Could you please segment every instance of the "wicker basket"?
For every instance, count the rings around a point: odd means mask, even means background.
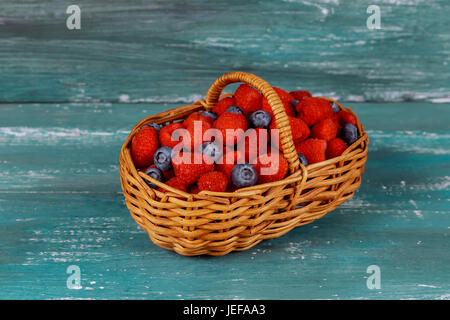
[[[121,183],[127,206],[133,218],[148,233],[150,238],[155,244],[183,255],[224,255],[235,250],[239,251],[248,249],[265,239],[277,238],[294,228],[311,222],[331,211],[351,197],[359,186],[367,157],[369,139],[358,119],[357,123],[360,138],[345,151],[341,156],[304,167],[299,162],[292,138],[289,122],[282,103],[275,91],[266,81],[252,74],[241,72],[233,72],[219,77],[211,86],[204,100],[145,118],[134,127],[122,148],[120,154],[120,169]],[[274,114],[276,125],[279,130],[283,153],[289,164],[290,175],[281,181],[253,186],[232,192],[213,192],[203,191],[198,194],[191,194],[175,189],[148,176],[141,171],[137,171],[131,158],[130,147],[132,137],[145,125],[151,122],[166,124],[185,118],[191,113],[201,110],[210,110],[217,102],[225,86],[237,82],[247,83],[258,89],[268,100]],[[148,186],[144,179],[170,191],[166,194]],[[345,109],[338,103],[341,109],[349,111],[357,118],[350,108]],[[328,98],[324,98],[330,101],[338,102]]]

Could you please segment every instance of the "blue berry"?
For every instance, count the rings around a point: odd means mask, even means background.
[[[235,186],[239,188],[247,187],[255,185],[257,181],[258,176],[255,167],[250,164],[244,163],[242,164],[236,164],[233,168],[231,174],[231,179]]]
[[[172,161],[171,163],[172,155],[172,150],[169,146],[164,146],[160,148],[154,153],[154,164],[155,164],[157,168],[163,171],[167,171],[171,169],[172,167]]]
[[[157,168],[149,168],[144,171],[145,175],[146,174],[158,181],[162,182],[163,178],[163,174],[161,170]],[[157,186],[149,181],[145,180],[145,181],[149,186],[153,188],[157,188]]]
[[[208,156],[208,157],[212,159],[216,162],[222,157],[223,151],[223,146],[217,144],[213,142],[206,142],[201,145],[201,153]]]
[[[257,110],[251,114],[248,120],[251,127],[254,128],[268,128],[270,124],[272,119],[271,115],[267,112],[262,110]]]
[[[336,113],[340,111],[341,110],[338,104],[334,102],[332,102],[331,105],[333,112],[334,113]]]
[[[295,109],[297,105],[299,102],[299,100],[295,100],[291,101],[291,104],[294,109]]]
[[[349,145],[353,144],[358,138],[358,132],[357,128],[353,124],[347,123],[343,126],[342,131],[342,137],[345,142]]]
[[[245,116],[245,114],[243,110],[240,107],[233,105],[229,107],[228,107],[225,112],[234,113],[239,113]]]
[[[306,158],[303,154],[299,153],[297,153],[301,164],[304,164],[302,165],[307,166],[308,164],[308,162]]]
[[[160,131],[161,127],[161,125],[156,123],[150,123],[145,126],[147,126],[155,128],[158,132]]]
[[[201,116],[205,116],[209,117],[213,120],[215,121],[216,120],[218,116],[217,113],[210,111],[205,111],[201,113]]]

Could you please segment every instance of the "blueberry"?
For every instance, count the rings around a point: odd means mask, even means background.
[[[334,102],[332,102],[331,105],[333,112],[334,113],[336,113],[340,111],[341,110],[338,104]]]
[[[342,137],[345,142],[349,145],[353,144],[358,138],[358,132],[357,127],[352,124],[348,123],[344,125],[342,129]]]
[[[160,148],[154,153],[154,163],[159,170],[165,171],[170,170],[172,167],[172,161],[171,163],[172,155],[172,150],[169,146],[164,146]]]
[[[301,164],[304,164],[302,165],[307,166],[308,164],[308,162],[306,158],[303,154],[299,153],[297,153]]]
[[[296,108],[296,107],[299,102],[299,100],[295,100],[291,101],[291,103],[292,107]]]
[[[217,113],[210,111],[205,111],[201,113],[201,116],[205,116],[209,117],[213,120],[215,121],[216,120],[218,116]]]
[[[163,174],[161,170],[157,168],[149,168],[143,172],[148,175],[158,181],[162,182],[163,178]],[[153,188],[157,188],[157,186],[149,181],[145,180],[145,181],[149,186]]]
[[[155,128],[158,132],[160,131],[161,127],[161,125],[156,123],[150,123],[145,126],[147,126]]]
[[[232,170],[231,175],[231,179],[235,186],[239,188],[247,187],[255,185],[257,181],[258,176],[256,170],[251,164],[244,163],[242,164],[236,164]]]
[[[257,110],[250,115],[249,119],[249,123],[252,128],[268,128],[270,124],[272,119],[271,115],[267,112],[262,110]]]
[[[216,162],[220,159],[223,153],[223,146],[217,144],[213,142],[206,142],[201,145],[201,153],[208,156]]]
[[[243,110],[240,107],[233,105],[229,107],[228,107],[225,112],[234,113],[239,113],[245,116],[245,114]]]

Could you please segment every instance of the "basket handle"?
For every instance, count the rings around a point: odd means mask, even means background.
[[[283,104],[275,90],[271,87],[269,83],[254,74],[242,72],[232,72],[223,75],[214,81],[207,93],[205,101],[208,110],[212,109],[217,102],[223,89],[230,84],[238,82],[244,82],[254,87],[261,92],[268,102],[274,114],[276,127],[279,131],[283,153],[289,164],[290,173],[293,173],[300,168],[300,164],[293,140],[289,120],[284,108]]]

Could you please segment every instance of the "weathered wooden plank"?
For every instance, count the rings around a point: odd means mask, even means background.
[[[126,209],[120,189],[117,162],[118,151],[129,130],[140,118],[170,107],[166,105],[105,104],[46,104],[0,105],[0,236],[3,250],[0,256],[0,299],[122,298],[137,299],[236,298],[303,299],[448,299],[450,286],[448,271],[450,217],[448,213],[449,178],[446,174],[450,162],[449,127],[450,110],[447,105],[424,103],[394,104],[351,104],[370,133],[371,143],[368,162],[362,186],[353,199],[318,221],[297,229],[278,239],[266,241],[247,251],[216,258],[205,257],[187,258],[161,249],[150,242],[146,233],[138,228]],[[71,290],[66,287],[66,268],[71,265],[80,266],[82,276],[82,290]],[[366,268],[373,263],[381,268],[381,290],[369,290],[366,286]]]
[[[449,286],[448,277],[448,213],[443,199],[438,207],[435,200],[417,200],[414,206],[400,195],[386,195],[387,203],[366,196],[366,190],[361,190],[355,198],[321,220],[293,231],[281,238],[264,242],[252,249],[218,258],[199,257],[195,258],[182,257],[153,245],[143,231],[139,229],[126,211],[120,194],[0,194],[1,230],[2,246],[7,253],[2,255],[0,267],[1,298],[31,299],[90,298],[174,299],[187,298],[203,299],[207,298],[324,299],[364,299],[368,298],[399,299],[448,299]],[[366,268],[373,264],[380,266],[382,274],[382,289],[373,291],[366,288]],[[79,265],[82,275],[82,290],[69,290],[66,286],[66,268],[70,265]],[[422,218],[412,212],[419,207]]]
[[[205,90],[218,75],[235,70],[254,72],[275,85],[287,88],[306,88],[317,94],[333,95],[348,101],[369,101],[448,100],[450,93],[448,54],[450,47],[448,21],[450,7],[446,0],[420,1],[392,1],[380,3],[382,29],[373,31],[366,28],[367,8],[374,1],[226,1],[139,1],[109,0],[95,1],[81,0],[76,3],[81,7],[82,21],[81,30],[66,30],[67,4],[57,1],[22,1],[4,0],[2,4],[0,23],[0,101],[97,101],[116,102],[121,100],[140,101],[191,101],[196,94],[205,94]]]

